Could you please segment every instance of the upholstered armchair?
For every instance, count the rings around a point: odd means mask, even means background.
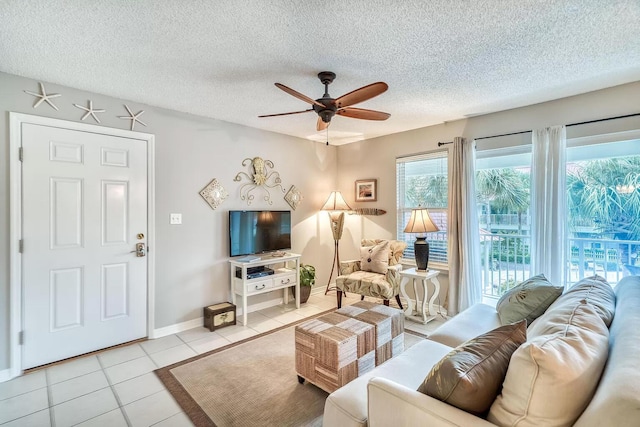
[[[394,297],[402,309],[402,305],[399,296],[401,278],[399,273],[403,266],[399,262],[406,247],[406,242],[394,240],[370,239],[362,239],[360,251],[361,256],[359,260],[348,260],[340,263],[340,274],[336,280],[338,309],[341,305],[343,291],[361,295],[363,300],[365,296],[382,299],[385,305],[389,306],[389,299]]]

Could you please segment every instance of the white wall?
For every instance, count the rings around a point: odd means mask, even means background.
[[[9,298],[9,137],[8,120],[10,111],[79,122],[84,112],[71,104],[85,105],[90,98],[95,108],[104,108],[106,112],[98,115],[102,126],[129,129],[129,121],[116,118],[125,115],[124,102],[135,112],[146,110],[141,118],[148,126],[136,125],[136,130],[156,135],[156,248],[156,279],[155,328],[161,328],[201,317],[203,306],[216,302],[230,300],[227,233],[228,211],[232,209],[266,209],[291,210],[282,193],[272,189],[273,206],[259,199],[259,191],[251,206],[240,200],[240,183],[232,181],[237,172],[249,170],[241,164],[244,159],[257,156],[272,160],[286,190],[294,184],[305,198],[293,213],[292,252],[302,253],[302,262],[316,265],[318,273],[318,283],[326,282],[331,267],[333,242],[328,220],[317,212],[336,183],[336,148],[322,144],[219,121],[152,107],[52,84],[45,83],[47,92],[63,94],[53,100],[61,111],[56,111],[44,103],[36,109],[32,108],[35,98],[22,91],[27,90],[39,92],[37,81],[0,73],[0,127],[2,131],[0,159],[0,371],[8,368]],[[217,178],[229,193],[229,198],[214,212],[197,193],[213,178]],[[250,298],[250,303],[254,304],[281,298],[281,291]],[[169,213],[183,213],[183,225],[169,225]],[[88,118],[84,122],[92,123],[94,119]]]
[[[377,207],[387,211],[387,215],[349,218],[345,235],[350,237],[341,241],[341,254],[344,259],[358,257],[357,247],[361,238],[394,238],[396,226],[396,203],[395,158],[404,156],[437,150],[448,149],[449,145],[438,147],[436,143],[452,141],[455,136],[461,136],[469,139],[534,129],[555,125],[567,124],[637,113],[640,113],[640,82],[628,84],[558,100],[442,124],[386,136],[338,147],[338,185],[352,207]],[[567,128],[568,138],[614,132],[640,128],[640,117],[631,118]],[[378,202],[354,203],[354,180],[365,178],[378,178]],[[530,140],[530,134],[501,138],[498,142],[509,144]],[[445,277],[441,282],[442,286],[441,297],[444,293],[448,282]]]

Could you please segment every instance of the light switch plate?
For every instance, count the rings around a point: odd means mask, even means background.
[[[177,225],[182,224],[182,217],[181,213],[171,213],[170,216],[170,224],[173,225]]]

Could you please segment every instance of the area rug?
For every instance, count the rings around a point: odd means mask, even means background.
[[[321,426],[325,400],[328,394],[319,388],[308,383],[299,384],[295,370],[295,325],[310,319],[309,318],[276,329],[157,370],[156,374],[196,426]],[[405,347],[411,346],[425,337],[410,331],[405,332]],[[334,310],[329,310],[312,317],[320,316]]]

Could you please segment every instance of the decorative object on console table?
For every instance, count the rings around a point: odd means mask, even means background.
[[[417,209],[413,209],[409,221],[404,230],[405,233],[426,233],[438,231],[440,230],[434,223],[427,209],[426,208],[418,207]],[[429,245],[426,240],[426,236],[422,236],[418,235],[414,244],[414,251],[417,268],[417,271],[427,271],[429,256]]]
[[[322,208],[321,210],[328,211],[329,217],[331,224],[334,241],[334,255],[331,272],[328,281],[325,292],[325,296],[330,290],[334,290],[337,288],[330,288],[331,279],[333,275],[335,268],[340,265],[339,254],[339,241],[342,235],[344,223],[344,211],[350,211],[351,207],[345,201],[340,191],[333,191]]]
[[[355,181],[355,198],[356,202],[377,201],[377,179],[366,179],[364,180],[359,180]]]
[[[228,302],[224,302],[205,307],[203,308],[204,326],[212,332],[225,326],[236,325],[236,306]]]

